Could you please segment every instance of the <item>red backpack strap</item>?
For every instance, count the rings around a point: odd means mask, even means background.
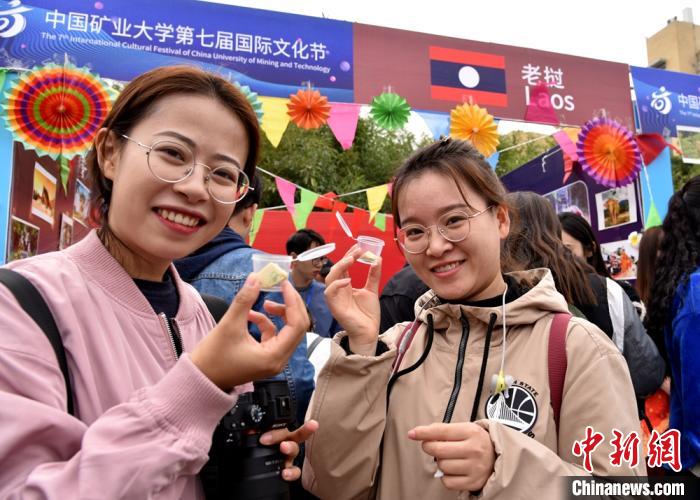
[[[569,321],[572,316],[568,313],[555,313],[550,329],[548,345],[548,366],[550,395],[556,429],[558,436],[559,430],[559,421],[562,399],[565,378],[567,367],[566,344],[566,334]]]

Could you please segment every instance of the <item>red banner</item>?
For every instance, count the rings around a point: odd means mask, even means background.
[[[530,49],[458,39],[354,23],[353,27],[354,37],[354,80],[355,102],[368,103],[388,86],[405,98],[413,109],[447,112],[463,102],[472,102],[488,109],[496,118],[524,120],[534,89],[539,82],[547,84],[550,102],[559,123],[579,126],[605,110],[606,117],[616,120],[632,130],[634,125],[627,65]]]

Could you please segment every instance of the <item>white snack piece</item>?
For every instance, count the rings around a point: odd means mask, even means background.
[[[370,251],[365,251],[359,258],[358,260],[364,260],[362,261],[373,263],[377,261],[378,258],[379,257]]]
[[[277,285],[287,278],[287,274],[280,266],[273,262],[269,263],[258,272],[258,277],[261,284],[261,288],[271,288]]]

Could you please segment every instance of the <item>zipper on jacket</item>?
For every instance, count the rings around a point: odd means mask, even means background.
[[[182,345],[181,340],[179,334],[179,329],[175,320],[169,320],[163,312],[158,315],[160,317],[164,325],[173,351],[174,358],[176,362],[182,352]]]
[[[470,330],[468,321],[462,316],[460,318],[462,325],[462,334],[459,347],[457,361],[455,369],[455,375],[453,388],[443,420],[443,423],[450,423],[453,415],[454,410],[461,387],[462,381],[462,374],[466,350]]]

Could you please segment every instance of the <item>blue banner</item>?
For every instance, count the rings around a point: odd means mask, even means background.
[[[637,100],[637,110],[642,132],[647,133],[659,133],[666,137],[677,137],[677,126],[687,126],[700,127],[700,76],[649,68],[630,67],[635,92]]]
[[[88,2],[80,0],[15,0],[0,2],[0,65],[26,68],[49,62],[62,63],[65,53],[75,65],[89,67],[101,76],[126,82],[147,70],[164,65],[195,63],[245,85],[261,95],[285,97],[310,83],[332,101],[353,102],[353,36],[351,23],[191,0],[119,0]]]

